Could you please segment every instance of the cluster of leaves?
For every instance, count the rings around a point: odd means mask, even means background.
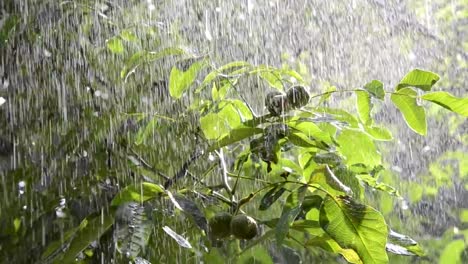
[[[200,115],[199,124],[206,143],[202,153],[218,153],[219,161],[204,173],[193,177],[201,184],[199,188],[187,186],[174,194],[168,189],[183,176],[177,175],[163,184],[144,182],[128,186],[119,192],[112,202],[112,207],[121,213],[110,212],[84,221],[69,237],[68,250],[58,256],[51,254],[58,245],[51,245],[43,258],[74,259],[111,226],[128,225],[117,229],[118,247],[125,257],[139,261],[149,241],[148,228],[158,225],[144,208],[154,206],[155,201],[170,201],[174,210],[185,213],[200,229],[187,239],[167,226],[161,228],[182,247],[202,253],[206,259],[219,258],[222,254],[207,236],[206,220],[211,212],[200,210],[200,202],[236,212],[247,210],[263,227],[264,232],[229,257],[242,256],[251,249],[262,251],[264,242],[273,239],[279,247],[312,249],[316,248],[342,255],[349,263],[388,263],[387,252],[404,255],[423,255],[423,251],[413,239],[392,231],[379,211],[364,203],[367,189],[379,190],[399,197],[399,193],[392,187],[379,182],[379,176],[384,169],[375,142],[392,140],[391,133],[383,127],[374,124],[371,112],[374,103],[384,100],[386,93],[400,111],[410,128],[423,135],[427,132],[425,112],[419,101],[423,100],[440,105],[449,110],[468,117],[466,106],[468,99],[457,98],[445,92],[429,92],[439,78],[435,73],[416,69],[407,74],[392,92],[385,91],[381,82],[374,80],[357,89],[349,91],[333,91],[311,96],[309,103],[301,109],[288,111],[279,116],[268,114],[257,116],[246,101],[239,94],[236,86],[240,79],[250,75],[259,76],[273,89],[282,90],[296,84],[305,85],[298,72],[263,66],[255,66],[245,62],[234,62],[207,72],[194,90],[197,100],[188,108]],[[199,59],[184,69],[173,66],[169,78],[169,93],[175,99],[179,99],[189,91],[198,75],[209,66],[206,59]],[[357,117],[345,110],[326,107],[322,105],[333,93],[349,92],[356,94]],[[135,143],[143,142],[154,123],[150,122],[139,130]],[[232,168],[227,168],[223,150],[237,158]],[[209,248],[208,253],[189,242],[197,237]],[[229,248],[229,243],[239,243],[229,238],[222,246]],[[222,173],[212,172],[219,162]],[[257,209],[265,213],[263,218],[254,213]],[[195,194],[199,197],[199,201],[189,200]],[[419,95],[415,88],[428,93]],[[183,170],[184,175],[188,175],[187,164]],[[129,64],[138,64],[138,60],[130,60]],[[207,185],[211,181],[217,183],[213,186]],[[110,46],[111,52],[117,52],[114,47]],[[207,88],[211,88],[211,94],[206,93]],[[192,157],[189,163],[197,161]]]
[[[196,115],[195,123],[203,135],[184,129],[190,138],[196,135],[199,149],[171,179],[165,175],[173,172],[154,159],[148,164],[155,146],[163,140],[149,145],[157,131],[173,141],[172,126],[185,126],[186,122],[157,114],[137,113],[137,129],[125,130],[123,138],[110,132],[117,122],[133,127],[126,115],[112,108],[125,100],[107,102],[94,93],[92,103],[102,103],[100,112],[84,101],[84,110],[73,127],[63,131],[65,140],[49,151],[51,155],[74,157],[83,151],[92,156],[94,166],[90,172],[95,182],[74,179],[54,182],[55,186],[67,186],[69,190],[93,192],[92,184],[108,187],[109,175],[117,178],[122,187],[117,195],[110,191],[112,202],[93,213],[87,213],[78,226],[63,229],[58,240],[49,244],[42,254],[42,262],[88,262],[107,246],[116,250],[116,259],[130,259],[137,263],[146,263],[145,259],[169,263],[175,259],[211,262],[225,262],[226,258],[243,264],[251,258],[272,264],[275,253],[274,247],[290,260],[299,258],[312,260],[329,251],[334,258],[338,253],[351,263],[386,263],[388,252],[405,255],[423,255],[422,249],[414,240],[391,230],[380,212],[370,206],[367,190],[377,190],[398,198],[398,190],[381,181],[386,171],[375,141],[392,141],[392,134],[384,126],[375,124],[371,114],[374,104],[382,103],[388,93],[411,129],[423,136],[427,131],[425,110],[421,105],[423,101],[434,103],[466,117],[468,101],[444,92],[429,92],[440,77],[431,72],[415,70],[406,75],[393,91],[385,91],[381,82],[374,79],[360,89],[341,91],[334,89],[311,95],[310,103],[300,109],[284,111],[280,116],[269,114],[257,115],[248,104],[239,85],[246,78],[257,77],[273,90],[283,93],[295,85],[315,86],[304,81],[304,77],[289,68],[277,68],[240,61],[217,67],[211,66],[209,58],[194,56],[178,46],[145,46],[139,29],[123,28],[102,44],[110,57],[102,64],[90,40],[82,39],[87,61],[93,69],[107,77],[110,83],[123,85],[128,93],[124,99],[138,105],[141,97],[131,97],[131,86],[141,80],[147,81],[158,78],[168,79],[169,102],[190,101],[184,114]],[[253,240],[240,242],[231,237],[219,243],[209,238],[208,219],[218,211],[245,212],[260,224],[261,233]],[[46,229],[42,223],[51,221],[37,212],[30,219],[2,209],[1,216],[13,215],[11,236],[18,240],[29,234],[33,237]],[[325,106],[331,95],[343,93],[356,94],[357,115],[340,108],[332,108]],[[32,178],[45,178],[36,165],[8,174],[13,184],[26,179],[28,196],[34,194]],[[18,18],[11,15],[0,34],[0,46],[13,35]],[[152,71],[151,66],[169,57],[179,59],[166,74]],[[38,197],[54,208],[59,192]],[[93,20],[84,17],[82,31],[92,31]],[[102,144],[115,136],[118,151]],[[47,143],[54,133],[41,127],[36,131],[46,134]],[[57,160],[46,157],[50,175]],[[205,163],[199,158],[207,156],[210,161],[207,168],[192,166]],[[66,220],[55,219],[53,225],[70,226]],[[457,241],[449,249],[463,250],[464,245]],[[128,170],[144,181],[123,176]],[[71,191],[66,195],[73,200],[75,193]],[[109,87],[101,87],[100,93],[106,93]],[[150,75],[137,75],[145,69]],[[21,201],[10,206],[19,209]],[[442,175],[433,167],[434,175]],[[154,28],[147,27],[154,37]],[[90,83],[93,88],[100,87],[95,83]]]

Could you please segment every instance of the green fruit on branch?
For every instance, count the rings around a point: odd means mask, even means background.
[[[256,222],[252,217],[245,215],[241,214],[233,217],[230,224],[231,233],[237,238],[240,239],[246,239],[248,240],[253,238],[257,235],[258,231],[258,227]]]
[[[226,237],[230,236],[231,232],[230,230],[230,226],[232,218],[232,215],[226,212],[220,212],[222,213],[217,213],[214,217],[209,220],[209,231],[211,236],[216,239],[226,238]]]
[[[290,106],[294,109],[300,108],[308,104],[310,97],[310,96],[305,87],[301,86],[294,86],[287,90],[286,95]]]
[[[270,113],[276,116],[278,116],[290,109],[288,102],[287,96],[286,95],[282,93],[277,91],[273,91],[273,92],[268,93],[265,100],[265,104],[267,108]]]

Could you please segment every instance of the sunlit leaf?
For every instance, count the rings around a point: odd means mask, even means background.
[[[332,197],[328,196],[324,199],[320,213],[320,224],[327,234],[335,240],[341,247],[355,250],[358,254],[361,260],[365,263],[388,263],[388,259],[385,248],[387,240],[388,231],[385,221],[380,213],[371,207],[357,203],[347,196]]]
[[[156,184],[147,182],[142,182],[144,183],[134,185],[130,185],[121,190],[112,201],[111,205],[120,205],[127,202],[143,202],[156,197],[160,194],[164,192],[164,188]]]
[[[191,249],[192,247],[188,240],[186,239],[182,236],[178,234],[169,227],[164,225],[163,230],[170,236],[182,247],[186,248]]]
[[[381,155],[377,150],[374,143],[368,135],[360,131],[347,129],[341,132],[337,139],[339,146],[340,144],[339,151],[346,159],[346,163],[349,165],[358,164],[366,164],[371,167],[381,164]]]
[[[106,41],[107,48],[114,54],[119,54],[124,52],[124,47],[122,42],[120,38],[118,37],[114,37]]]
[[[417,93],[411,88],[404,88],[391,95],[391,100],[400,111],[403,115],[404,119],[410,128],[421,135],[425,135],[427,131],[427,127],[425,111],[423,107],[419,106],[416,100]]]
[[[204,134],[207,139],[218,139],[228,135],[231,129],[239,127],[241,125],[241,121],[238,110],[231,104],[227,104],[217,113],[210,113],[200,118],[200,126]]]
[[[196,62],[189,67],[187,71],[182,71],[175,67],[172,68],[169,79],[169,91],[171,96],[176,99],[179,99],[186,90],[191,86],[195,79],[197,75],[199,70],[204,66],[204,61]]]
[[[421,98],[428,101],[435,103],[451,111],[459,114],[463,116],[468,117],[468,99],[467,97],[463,98],[458,98],[447,92],[443,92],[439,91],[440,92],[435,92],[424,94]]]
[[[306,136],[311,137],[317,140],[322,141],[328,144],[332,144],[332,140],[329,134],[318,127],[315,123],[311,122],[292,121],[287,123],[289,127],[300,131],[306,135]]]
[[[418,88],[424,91],[430,91],[432,87],[440,78],[438,75],[432,72],[418,69],[414,69],[405,76],[400,82],[397,86],[396,89],[398,91],[407,87],[413,87]]]
[[[393,139],[393,137],[391,133],[387,128],[379,126],[365,126],[364,128],[365,132],[371,136],[374,140],[383,141],[389,141]]]
[[[359,117],[364,124],[367,125],[371,125],[372,123],[372,119],[370,114],[371,112],[372,107],[371,98],[369,93],[363,90],[361,91],[356,91],[357,101],[357,106]]]
[[[458,239],[451,242],[445,246],[439,259],[439,264],[453,263],[454,264],[461,264],[463,263],[461,257],[463,250],[464,252],[465,246],[466,246],[464,241],[460,239]]]
[[[356,176],[370,187],[375,189],[383,191],[393,196],[399,197],[400,195],[398,191],[393,187],[381,182],[378,182],[377,179],[367,174],[364,174]]]
[[[348,248],[344,248],[339,245],[336,241],[326,234],[319,236],[309,240],[306,245],[308,246],[315,247],[319,247],[327,251],[338,254],[342,255],[349,263],[358,264],[363,264],[363,262],[360,257],[356,252],[355,250]]]
[[[378,99],[383,100],[385,95],[385,92],[383,87],[383,83],[377,80],[373,80],[365,85],[364,84],[364,89],[368,91],[372,96]]]
[[[281,77],[281,76],[278,71],[272,70],[264,70],[259,73],[260,77],[266,81],[269,85],[271,87],[275,88],[279,90],[283,90],[283,83]]]

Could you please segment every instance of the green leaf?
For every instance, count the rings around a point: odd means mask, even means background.
[[[159,185],[147,182],[142,182],[144,183],[134,185],[130,185],[121,190],[112,201],[111,205],[115,206],[120,205],[127,202],[143,202],[156,197],[160,194],[164,192],[164,188]]]
[[[330,98],[333,93],[333,92],[337,91],[337,88],[334,86],[330,86],[330,88],[329,86],[324,94],[323,92],[323,94],[320,98],[319,103],[318,101],[318,105],[320,105],[325,102]]]
[[[453,264],[462,264],[462,262],[461,255],[465,248],[465,244],[463,240],[458,239],[451,242],[445,247],[439,259],[439,263],[442,264],[450,263]]]
[[[371,136],[374,140],[385,141],[389,141],[393,139],[393,137],[390,131],[386,128],[378,126],[365,126],[364,129],[367,134]]]
[[[383,83],[377,80],[373,80],[365,85],[364,84],[364,89],[368,91],[372,96],[383,101],[385,94]]]
[[[391,99],[394,104],[400,111],[409,127],[418,134],[425,135],[427,131],[427,127],[425,111],[423,107],[419,106],[416,100],[417,92],[410,88],[404,88],[391,95]]]
[[[284,89],[283,86],[283,84],[280,73],[278,71],[271,69],[267,69],[263,71],[262,71],[259,73],[260,77],[266,81],[270,86],[271,87],[275,88],[281,91]]]
[[[277,201],[286,190],[284,187],[280,187],[280,185],[278,185],[269,190],[262,198],[260,202],[259,210],[263,211],[268,209],[271,205]]]
[[[287,123],[288,126],[295,129],[300,131],[306,135],[306,136],[311,137],[320,141],[322,141],[328,144],[332,144],[333,142],[331,137],[329,133],[326,132],[319,128],[316,124],[312,122],[307,122],[293,121]]]
[[[110,39],[108,39],[106,44],[108,49],[113,53],[115,54],[119,54],[124,52],[124,47],[120,37],[114,37]]]
[[[438,75],[432,72],[418,69],[414,69],[405,76],[400,82],[397,86],[396,89],[398,91],[401,89],[408,87],[413,87],[418,88],[424,91],[430,91],[432,87],[440,78]]]
[[[349,165],[358,164],[360,163],[365,164],[371,167],[379,165],[381,162],[381,155],[377,150],[374,143],[368,135],[360,131],[347,129],[341,132],[337,139],[339,146],[339,151],[346,159],[346,163]]]
[[[134,53],[125,63],[125,65],[120,74],[121,79],[126,79],[138,66],[145,62],[150,61],[154,61],[163,58],[167,56],[177,55],[181,55],[185,54],[185,51],[179,48],[175,47],[169,47],[159,51],[153,51],[149,52],[145,50]]]
[[[144,251],[148,243],[150,235],[152,231],[152,224],[146,215],[144,206],[138,203],[125,203],[119,207],[115,214],[116,223],[114,231],[114,237],[116,240],[116,249],[123,255],[129,258],[134,258],[138,256],[142,250]]]
[[[406,235],[400,234],[392,230],[391,229],[388,236],[388,240],[386,248],[388,249],[386,250],[395,254],[406,255],[411,255],[424,256],[424,252],[422,248],[420,247],[416,241]]]
[[[347,196],[341,196],[335,197],[327,196],[324,200],[320,212],[320,223],[322,227],[330,237],[334,239],[342,248],[350,248],[356,251],[363,262],[367,264],[378,263],[388,263],[388,258],[385,249],[388,235],[387,226],[384,219],[380,213],[371,207],[357,203]]]
[[[16,26],[20,21],[20,18],[16,15],[10,15],[3,23],[3,25],[1,29],[0,30],[0,48],[7,44],[12,32],[15,30]]]
[[[156,128],[158,123],[157,120],[158,120],[157,117],[155,117],[149,121],[147,125],[139,129],[139,130],[136,137],[135,144],[138,145],[142,144],[150,134],[154,132]]]
[[[359,90],[361,91],[356,91],[357,101],[357,107],[360,120],[366,125],[371,125],[372,123],[372,119],[370,114],[371,112],[372,107],[371,98],[369,93],[363,90]]]
[[[468,98],[458,98],[447,92],[443,92],[439,91],[441,92],[435,92],[424,94],[421,98],[439,105],[451,111],[459,114],[463,116],[468,117]]]
[[[364,175],[358,175],[357,177],[371,188],[385,192],[393,196],[400,197],[400,195],[398,191],[393,187],[381,182],[378,182],[377,179],[367,174],[362,174]]]
[[[138,38],[134,33],[127,29],[124,29],[120,34],[121,38],[126,41],[133,42],[137,42],[138,40]]]
[[[170,236],[182,247],[186,248],[191,249],[192,247],[190,243],[187,239],[182,236],[178,234],[169,227],[164,225],[163,230]]]
[[[275,236],[277,244],[280,245],[282,244],[289,231],[289,228],[301,211],[301,208],[307,188],[307,186],[303,186],[292,192],[290,195],[289,195],[283,208],[282,214],[276,226],[276,231]]]
[[[355,250],[341,247],[336,241],[326,234],[319,236],[309,240],[306,245],[309,246],[315,247],[319,247],[329,252],[330,252],[342,255],[349,263],[358,264],[363,264],[362,260],[356,252]]]
[[[84,250],[93,242],[99,239],[114,223],[114,218],[112,213],[104,213],[90,219],[86,219],[81,222],[79,230],[75,235],[69,246],[67,251],[65,252],[60,261],[62,263],[74,263],[76,258],[78,254]]]
[[[225,136],[218,141],[214,144],[208,149],[208,152],[211,152],[217,149],[221,148],[225,146],[230,145],[244,139],[263,132],[263,129],[259,128],[244,127],[240,128],[237,128],[230,131],[228,135]]]
[[[353,115],[346,111],[341,109],[330,108],[326,107],[320,107],[317,109],[317,113],[325,114],[329,114],[329,115],[336,120],[344,122],[348,124],[352,127],[359,127],[359,123],[357,118]]]
[[[295,145],[301,147],[307,148],[314,147],[318,147],[316,143],[312,140],[307,137],[304,133],[300,132],[296,132],[294,133],[290,133],[287,137],[290,142]]]
[[[204,134],[207,139],[218,139],[225,136],[229,133],[232,128],[237,128],[241,125],[241,121],[238,110],[231,104],[227,104],[217,113],[210,113],[200,118],[200,125],[202,130]]]
[[[179,99],[182,95],[190,86],[194,81],[197,75],[199,70],[204,66],[204,62],[202,60],[191,65],[187,71],[182,71],[175,67],[173,67],[170,74],[169,83],[169,91],[171,96],[176,99]]]

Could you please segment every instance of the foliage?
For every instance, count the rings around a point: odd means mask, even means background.
[[[109,105],[97,92],[97,84],[91,85],[95,91],[82,104],[83,110],[74,126],[63,126],[61,134],[66,136],[50,154],[60,156],[64,153],[77,159],[92,155],[95,166],[86,175],[91,175],[104,195],[102,199],[94,188],[89,188],[89,182],[77,178],[73,183],[60,181],[71,191],[67,196],[73,201],[84,196],[102,200],[96,211],[86,211],[79,221],[53,218],[61,228],[54,240],[41,250],[41,262],[91,262],[97,258],[97,252],[107,246],[115,249],[111,256],[119,260],[173,262],[176,255],[190,262],[247,262],[255,258],[263,263],[272,263],[270,244],[293,259],[300,251],[312,259],[325,252],[341,256],[350,263],[388,263],[387,251],[397,255],[424,256],[422,248],[410,237],[396,233],[381,212],[369,205],[373,191],[399,197],[400,193],[392,185],[381,181],[388,172],[378,148],[379,141],[392,141],[392,133],[382,124],[374,124],[373,107],[383,103],[387,95],[412,130],[424,136],[427,132],[426,109],[421,101],[438,105],[466,117],[466,100],[441,91],[430,92],[440,77],[432,72],[416,69],[404,76],[394,90],[385,90],[382,82],[373,80],[354,90],[330,89],[321,93],[307,95],[304,105],[292,105],[288,95],[293,87],[315,86],[294,70],[236,61],[217,67],[211,58],[192,54],[178,44],[168,43],[165,47],[145,45],[148,41],[143,38],[140,29],[125,28],[110,36],[100,47],[109,56],[106,65],[116,64],[118,69],[107,69],[95,61],[93,66],[126,91],[120,99],[117,95]],[[245,215],[260,224],[259,234],[251,240],[236,239],[233,235],[219,240],[211,236],[207,219],[220,212]],[[19,240],[34,236],[51,214],[46,209],[35,215],[16,215],[3,218],[19,205],[15,203],[0,214],[10,228],[4,234],[12,241],[1,245],[1,249],[19,248]],[[238,83],[249,78],[258,78],[273,91],[273,98],[280,98],[280,110],[257,115],[244,97]],[[146,112],[144,107],[126,104],[127,99],[134,104],[142,99],[136,90],[141,80],[152,80],[154,74],[165,81],[155,86],[165,94],[160,102],[182,106],[181,113]],[[24,169],[7,172],[13,183],[27,175],[27,197],[32,199],[34,176],[44,176],[34,163]],[[326,105],[331,95],[356,94],[356,113]],[[466,243],[460,240],[448,244],[443,256],[450,260],[449,252],[457,251],[461,256]],[[2,31],[2,44],[15,32],[16,17],[12,16]],[[434,165],[430,179],[442,184],[449,180]],[[164,164],[165,159],[172,164],[177,156],[188,154],[189,158],[175,169]],[[164,61],[170,67],[165,71],[153,73],[151,67]],[[41,124],[31,129],[54,137],[54,132]],[[43,195],[39,201],[53,205],[57,198]],[[95,49],[89,48],[87,58],[96,58]],[[174,144],[174,152],[157,145]],[[124,104],[123,113],[112,108],[120,103]],[[92,22],[84,20],[81,30],[92,26]],[[46,156],[47,163],[53,170],[54,159]],[[53,206],[43,205],[55,215],[58,211]],[[160,251],[151,254],[150,247],[161,247]],[[151,36],[154,28],[141,30]],[[95,102],[101,103],[103,109],[94,109]],[[101,147],[93,150],[94,143]]]

